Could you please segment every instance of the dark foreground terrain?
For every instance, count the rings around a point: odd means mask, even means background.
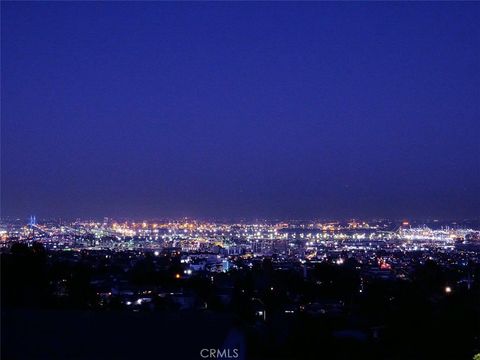
[[[368,277],[352,258],[339,265],[324,263],[310,264],[308,268],[289,264],[278,264],[272,259],[260,259],[251,267],[238,266],[227,273],[200,273],[184,278],[181,266],[174,256],[111,255],[84,253],[74,258],[58,252],[48,253],[38,243],[31,246],[16,246],[2,254],[2,317],[1,321],[2,359],[192,359],[215,358],[201,349],[231,349],[229,353],[215,353],[216,358],[256,359],[445,359],[471,360],[480,350],[480,307],[479,266],[473,263],[460,267],[440,266],[431,260],[413,267],[409,277],[400,279],[394,276]],[[444,284],[452,285],[448,292]]]

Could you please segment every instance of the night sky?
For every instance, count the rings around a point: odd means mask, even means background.
[[[480,216],[480,3],[171,3],[79,2],[1,3],[1,28],[1,161],[2,216],[123,217],[279,218],[420,217],[456,218]]]

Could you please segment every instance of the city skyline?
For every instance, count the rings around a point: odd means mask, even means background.
[[[480,213],[480,107],[480,50],[480,7],[479,3],[401,4],[283,3],[279,5],[251,3],[22,3],[2,2],[1,215],[25,218],[33,213],[40,217],[127,217],[137,213],[139,217],[274,218],[477,218]]]
[[[457,223],[420,225],[407,222],[361,221],[312,223],[284,222],[230,224],[190,221],[156,223],[138,222],[120,222],[107,218],[100,221],[40,222],[33,216],[28,223],[0,221],[0,250],[2,270],[2,357],[27,359],[48,357],[54,351],[57,357],[90,359],[104,353],[119,358],[149,357],[160,352],[170,358],[199,359],[212,349],[217,354],[231,353],[242,359],[279,359],[318,358],[319,354],[338,360],[355,357],[361,359],[449,359],[475,360],[478,353],[480,227],[461,226]],[[449,342],[447,349],[437,346],[439,338]],[[322,352],[310,345],[312,341],[321,344]],[[88,341],[89,346],[77,346],[79,339]],[[144,345],[154,341],[159,345],[154,347]]]
[[[330,223],[345,223],[358,221],[361,222],[368,222],[387,221],[398,224],[406,223],[420,225],[428,223],[440,225],[445,224],[452,224],[456,225],[467,224],[475,224],[475,227],[480,226],[480,217],[463,218],[419,217],[328,217],[299,217],[295,218],[279,217],[265,218],[257,217],[215,217],[161,216],[144,217],[136,215],[116,217],[109,216],[71,217],[62,216],[38,217],[35,213],[26,217],[12,216],[6,216],[0,217],[0,221],[7,222],[16,222],[28,224],[55,221],[65,222],[88,221],[96,222],[105,221],[121,223],[141,224],[145,222],[149,224],[160,223],[178,223],[187,222],[210,223],[238,224],[285,223],[301,224]]]

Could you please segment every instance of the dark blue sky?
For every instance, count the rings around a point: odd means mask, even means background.
[[[431,217],[450,218],[479,217],[480,211],[480,3],[144,3],[79,2],[2,3],[1,25],[2,215],[7,216],[110,216],[157,217],[172,216],[230,217]]]

